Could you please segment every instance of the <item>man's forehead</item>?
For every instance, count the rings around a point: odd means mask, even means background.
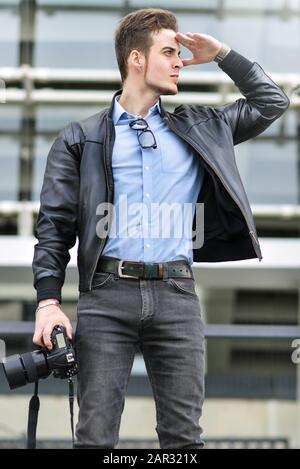
[[[175,38],[176,32],[172,30],[161,30],[157,33],[153,35],[153,45],[154,45],[160,48],[168,47],[169,46],[174,48],[178,50],[179,51],[180,50],[180,46],[178,42],[177,42]]]

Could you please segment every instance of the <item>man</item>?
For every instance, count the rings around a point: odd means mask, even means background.
[[[203,444],[199,422],[204,398],[204,344],[203,325],[191,267],[193,261],[218,262],[262,257],[251,211],[235,162],[234,145],[260,134],[288,108],[289,100],[282,90],[267,76],[259,65],[250,61],[209,35],[197,33],[179,33],[175,16],[169,11],[158,9],[144,9],[129,14],[120,21],[115,35],[115,49],[122,80],[122,89],[115,94],[110,107],[81,122],[73,122],[60,132],[49,153],[41,195],[41,204],[35,234],[38,239],[33,259],[34,285],[37,290],[36,328],[33,342],[51,348],[50,334],[55,324],[63,324],[72,338],[71,324],[61,309],[61,291],[71,248],[79,237],[78,261],[79,281],[78,323],[75,340],[79,369],[78,380],[79,417],[76,447],[113,448],[117,445],[126,389],[135,354],[138,350],[142,352],[153,391],[156,407],[157,431],[161,448],[201,448]],[[172,113],[165,111],[160,100],[160,95],[176,95],[181,67],[214,61],[230,76],[245,97],[222,107],[181,105]],[[192,208],[192,217],[168,219],[169,228],[188,228],[181,237],[164,237],[157,212],[143,211],[129,222],[127,217],[137,203],[148,209],[175,202],[181,207],[188,203]],[[204,233],[204,243],[192,246],[192,230]],[[204,223],[196,223],[196,206],[204,204]],[[192,52],[192,59],[180,59],[180,44]],[[121,205],[126,197],[127,211]],[[126,225],[120,222],[126,214]],[[157,229],[155,237],[149,228]]]

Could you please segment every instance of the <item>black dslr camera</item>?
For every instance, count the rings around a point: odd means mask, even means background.
[[[51,340],[53,347],[50,352],[46,347],[35,351],[22,354],[13,355],[6,358],[3,364],[4,369],[10,388],[14,389],[47,377],[52,373],[55,378],[68,379],[77,374],[77,367],[75,359],[75,355],[73,347],[66,334],[66,329],[62,326],[56,325],[53,330],[51,336]]]

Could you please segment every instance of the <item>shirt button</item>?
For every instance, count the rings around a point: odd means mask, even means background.
[[[149,248],[152,246],[150,244],[146,244],[146,247]]]
[[[145,167],[146,170],[149,170],[149,166],[147,164]]]
[[[150,197],[150,194],[148,193],[146,193],[146,197]]]

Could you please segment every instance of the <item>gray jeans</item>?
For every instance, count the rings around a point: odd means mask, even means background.
[[[78,321],[75,337],[75,346],[78,362],[78,391],[79,419],[76,429],[76,447],[115,448],[119,440],[119,430],[128,382],[136,352],[142,353],[152,388],[156,407],[157,432],[161,448],[202,448],[204,443],[200,437],[202,430],[199,424],[204,396],[204,327],[201,319],[199,300],[195,290],[193,278],[175,278],[151,280],[121,278],[116,274],[99,272],[94,275],[91,292],[80,292],[78,307]]]

